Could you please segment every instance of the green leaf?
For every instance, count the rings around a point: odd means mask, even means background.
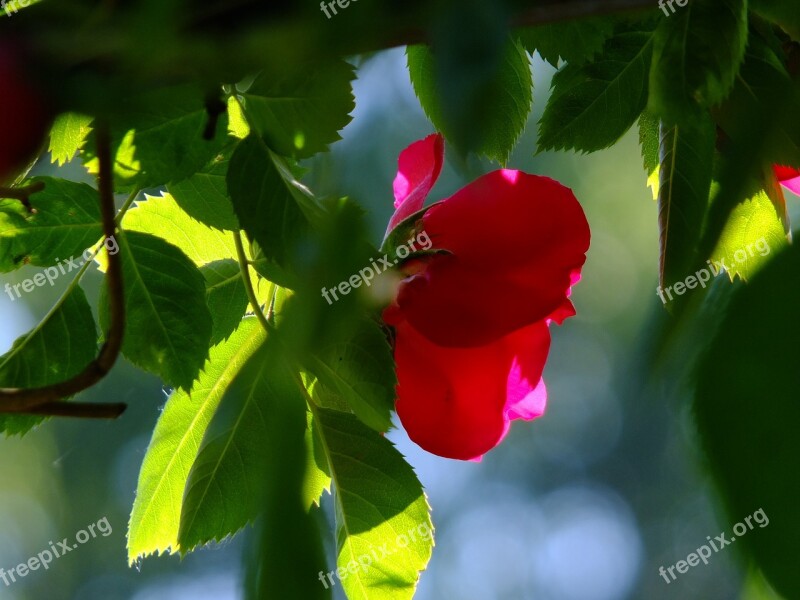
[[[125,99],[116,109],[118,113],[112,121],[112,143],[115,150],[115,186],[118,191],[161,186],[171,182],[185,179],[202,169],[219,153],[228,142],[227,130],[228,124],[227,114],[220,115],[213,140],[203,139],[209,118],[206,109],[206,96],[200,87],[193,85],[183,85],[143,92]],[[97,172],[97,162],[92,150],[84,150],[86,157],[91,159],[87,165],[91,172]]]
[[[641,114],[638,121],[639,133],[639,139],[642,157],[645,170],[648,176],[652,175],[659,167],[660,163],[659,151],[660,145],[659,119],[647,111]]]
[[[0,272],[9,272],[28,264],[41,267],[51,266],[74,257],[78,258],[88,248],[96,244],[102,235],[96,191],[88,185],[49,177],[37,177],[27,183],[44,183],[45,189],[31,196],[31,203],[37,212],[30,214],[18,200],[0,200]]]
[[[211,228],[235,231],[240,229],[239,224],[233,211],[232,204],[227,192],[226,176],[232,147],[217,156],[205,167],[187,179],[167,185],[168,190],[179,206],[190,216]]]
[[[203,437],[209,424],[230,384],[243,366],[264,342],[265,332],[254,317],[242,321],[233,335],[226,341],[212,348],[202,373],[189,392],[178,390],[172,393],[160,416],[142,465],[128,531],[128,559],[131,564],[140,558],[156,553],[179,551],[178,535],[184,491],[191,467],[197,457]]]
[[[259,505],[263,512],[260,521],[257,552],[250,562],[249,583],[245,597],[259,600],[275,598],[330,599],[331,591],[319,580],[319,574],[325,571],[325,554],[317,519],[319,511],[309,511],[304,496],[307,463],[310,451],[304,438],[307,428],[307,411],[302,396],[297,396],[297,384],[279,360],[270,377],[277,397],[283,400],[272,403],[266,425],[267,431],[258,450],[264,458],[265,468],[260,475],[265,481],[265,496]]]
[[[56,309],[52,311],[30,332],[17,339],[10,350],[0,358],[0,388],[28,388],[45,386],[64,381],[81,372],[95,357],[97,350],[97,331],[95,321],[81,286],[76,286]],[[10,434],[24,434],[42,421],[42,417],[22,415],[0,415],[0,430]]]
[[[708,215],[700,248],[702,256],[711,256],[734,209],[762,187],[763,183],[754,185],[763,175],[764,169],[776,164],[800,167],[800,96],[797,85],[793,82],[770,45],[754,32],[751,36],[746,59],[730,98],[713,111],[716,122],[725,135],[718,175],[719,187]],[[785,210],[781,207],[777,207],[781,213]]]
[[[280,265],[285,264],[307,229],[308,223],[297,199],[294,187],[296,182],[287,180],[274,161],[272,153],[257,136],[251,135],[239,144],[229,164],[227,182],[235,213],[248,235],[258,243],[267,259],[274,260]]]
[[[735,525],[761,508],[769,520],[769,526],[756,525],[744,535],[735,535],[734,548],[753,558],[776,591],[785,599],[800,595],[800,546],[800,522],[797,518],[797,502],[800,495],[800,439],[796,432],[800,416],[800,389],[796,368],[800,360],[800,320],[796,315],[800,299],[800,248],[793,245],[779,254],[754,276],[748,285],[740,287],[723,322],[696,370],[697,386],[694,398],[694,411],[701,442],[716,482],[721,491],[730,532]]]
[[[800,13],[794,3],[783,0],[750,0],[749,5],[752,11],[762,17],[776,23],[786,31],[796,41],[800,41]]]
[[[721,236],[717,247],[711,257],[715,263],[724,264],[731,279],[737,275],[745,280],[749,279],[772,258],[772,254],[783,249],[788,243],[784,221],[785,214],[779,214],[770,195],[779,195],[778,206],[782,200],[784,212],[786,204],[781,190],[776,181],[774,186],[769,186],[769,191],[762,189],[734,209]]]
[[[248,298],[240,266],[235,260],[226,259],[207,264],[199,269],[206,280],[206,299],[213,321],[211,344],[215,345],[227,338],[237,327],[244,316],[248,305]]]
[[[82,147],[91,131],[92,117],[75,113],[62,113],[56,119],[51,129],[49,149],[51,154],[52,162],[57,162],[60,166],[70,161]]]
[[[317,441],[320,434],[318,430],[319,426],[311,411],[307,410],[306,414],[307,422],[305,433],[306,460],[305,471],[305,478],[303,484],[302,495],[303,505],[309,509],[314,505],[320,506],[323,492],[331,492],[331,478],[327,459],[323,447]]]
[[[690,273],[697,251],[709,202],[716,132],[713,124],[707,116],[703,115],[685,124],[668,127],[662,123],[660,129],[660,176],[658,202],[660,237],[660,283],[663,288],[683,280]]]
[[[122,347],[123,355],[135,365],[160,377],[169,384],[186,390],[191,389],[207,357],[212,330],[212,320],[206,301],[206,288],[202,274],[183,252],[164,240],[148,234],[130,231],[118,233],[125,290],[126,329]],[[101,323],[106,330],[109,320],[107,287],[101,291],[100,314]]]
[[[424,570],[431,556],[433,544],[433,531],[427,499],[413,470],[389,441],[364,425],[354,415],[315,408],[317,442],[324,450],[333,480],[337,531],[337,560],[341,581],[333,574],[333,582],[342,585],[350,600],[396,600],[411,599],[415,591],[420,571]],[[354,564],[358,567],[348,570]]]
[[[724,100],[730,92],[744,57],[748,34],[747,9],[747,0],[692,0],[686,7],[677,9],[676,13],[662,20],[656,32],[652,67],[650,77],[651,101],[650,108],[663,119],[672,122],[679,122],[682,115],[698,106],[705,108],[710,107]]]
[[[319,348],[308,358],[307,369],[318,378],[316,382],[309,380],[312,396],[327,407],[348,407],[366,424],[377,431],[385,433],[391,426],[391,412],[394,407],[396,381],[392,351],[381,328],[374,321],[362,320],[346,339],[338,339],[336,343]]]
[[[800,93],[778,55],[763,39],[752,34],[745,60],[731,95],[725,103],[713,111],[717,123],[731,139],[745,147],[749,158],[777,164],[800,167]]]
[[[614,29],[614,21],[607,17],[593,17],[546,24],[518,30],[517,34],[522,45],[531,53],[538,51],[541,57],[553,66],[558,67],[559,57],[570,64],[576,65],[592,59],[602,48],[607,39],[612,36]]]
[[[654,201],[658,199],[659,192],[660,148],[660,122],[657,117],[645,110],[641,115],[638,121],[639,135],[639,141],[644,167],[647,174],[647,185],[651,189]]]
[[[198,456],[190,472],[186,488],[178,538],[182,553],[188,552],[203,544],[221,540],[232,535],[256,518],[262,508],[265,475],[267,468],[265,441],[274,425],[268,423],[279,403],[294,402],[304,407],[305,399],[298,384],[290,386],[276,379],[286,377],[285,357],[279,351],[280,347],[267,341],[248,361],[224,395],[221,404],[206,433]]]
[[[426,46],[411,46],[407,48],[408,67],[414,89],[426,114],[437,129],[459,148],[465,151],[473,151],[505,164],[525,127],[532,104],[533,83],[528,55],[518,42],[506,39],[505,44],[482,53],[478,48],[470,54],[481,62],[466,69],[457,67],[464,62],[446,53],[444,57],[434,55]]]
[[[628,31],[615,36],[607,41],[602,53],[597,59],[584,65],[567,64],[553,77],[553,91],[540,123],[540,151],[550,149],[574,149],[590,153],[611,146],[632,126],[646,105],[648,94],[648,79],[652,50],[652,33],[647,31]]]
[[[126,213],[123,223],[126,230],[147,233],[160,237],[181,250],[198,266],[225,259],[236,259],[237,256],[233,234],[213,229],[195,220],[182,210],[171,195],[165,194],[159,196],[145,196],[145,200],[137,202],[135,206]]]
[[[353,67],[344,61],[335,61],[317,65],[277,79],[266,74],[260,75],[241,97],[248,123],[265,141],[272,150],[281,155],[296,158],[305,158],[327,150],[329,144],[341,139],[338,132],[351,121],[350,112],[356,107],[350,83],[355,77]]]

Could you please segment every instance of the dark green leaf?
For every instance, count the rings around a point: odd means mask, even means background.
[[[750,0],[749,5],[752,11],[759,15],[780,25],[786,32],[790,34],[795,41],[800,41],[800,11],[795,3],[784,0]]]
[[[758,36],[753,35],[739,76],[728,100],[713,112],[717,123],[732,140],[747,147],[752,158],[789,166],[800,166],[800,93],[780,59],[769,45]]]
[[[351,121],[350,112],[356,107],[350,85],[355,76],[353,67],[343,61],[336,61],[301,70],[295,74],[277,79],[266,75],[260,75],[242,96],[248,123],[266,142],[271,149],[280,155],[296,158],[305,158],[326,150],[329,144],[340,139],[338,132]]]
[[[115,159],[115,182],[117,190],[129,190],[138,187],[155,187],[185,179],[202,169],[219,153],[227,142],[227,114],[220,115],[213,140],[203,139],[209,118],[206,109],[204,92],[196,85],[184,85],[144,92],[126,99],[118,108],[119,114],[111,121],[113,145],[117,149]],[[96,159],[89,163],[90,171],[96,172],[97,164]],[[92,151],[85,153],[92,158]]]
[[[672,123],[679,122],[686,112],[693,112],[696,107],[710,107],[724,100],[729,94],[743,59],[748,35],[747,0],[692,0],[686,7],[678,8],[675,14],[663,19],[656,32],[652,69],[650,78],[651,98],[650,109],[663,119]]]
[[[332,597],[330,587],[321,581],[320,576],[325,570],[325,555],[317,519],[319,511],[311,511],[304,496],[311,448],[306,445],[307,423],[307,409],[302,397],[297,395],[297,384],[289,372],[276,368],[270,378],[277,396],[283,400],[272,403],[266,425],[266,432],[258,451],[264,458],[265,467],[261,476],[265,481],[265,496],[261,504],[263,513],[258,528],[257,553],[250,562],[249,583],[245,597],[257,600],[267,600],[275,598],[324,599]]]
[[[505,164],[525,127],[532,104],[532,92],[533,84],[528,56],[519,43],[508,40],[497,47],[490,41],[482,42],[492,46],[484,52],[474,48],[470,54],[472,59],[479,62],[466,67],[462,59],[446,54],[442,57],[435,55],[426,46],[410,46],[407,50],[409,72],[416,93],[426,114],[437,129],[459,148],[466,151],[473,151]]]
[[[132,231],[118,234],[125,288],[126,329],[122,349],[124,356],[138,367],[156,374],[169,384],[186,390],[191,389],[207,357],[212,329],[212,320],[206,301],[206,288],[202,274],[183,252],[165,241],[151,235]],[[100,316],[105,329],[109,322],[107,288],[103,287]]]
[[[334,344],[319,348],[309,357],[308,368],[318,379],[310,388],[314,397],[327,406],[348,407],[365,423],[377,431],[385,433],[391,426],[391,412],[394,406],[396,381],[392,351],[381,328],[375,322],[364,320],[350,331],[350,335]]]
[[[227,192],[226,176],[232,148],[215,157],[208,165],[187,179],[167,185],[168,190],[181,208],[193,218],[206,225],[216,229],[236,231],[240,228],[233,210],[232,204]]]
[[[614,28],[614,23],[612,19],[605,17],[570,20],[521,29],[516,32],[523,46],[530,52],[538,51],[542,58],[550,63],[553,67],[558,67],[559,58],[571,64],[576,65],[591,59],[601,50],[606,40],[612,36]]]
[[[660,283],[664,288],[682,280],[689,275],[695,258],[703,228],[704,220],[709,203],[714,153],[715,127],[709,118],[704,115],[684,124],[668,127],[662,123],[660,130],[660,176],[658,202],[661,256],[660,261]]]
[[[307,229],[308,223],[296,197],[296,182],[287,180],[274,161],[272,153],[257,136],[251,135],[240,143],[230,161],[227,179],[229,191],[237,217],[250,237],[258,242],[266,257],[283,265],[289,258]]]
[[[611,146],[632,126],[646,105],[648,94],[648,79],[652,50],[652,33],[647,31],[630,31],[619,34],[607,41],[602,53],[595,61],[582,65],[567,64],[553,77],[553,92],[540,123],[539,150],[556,149],[572,149],[591,152]]]
[[[227,259],[210,263],[200,268],[206,282],[206,297],[213,321],[211,344],[215,345],[227,338],[237,327],[244,316],[248,303],[248,299],[240,266],[235,260]]]
[[[800,595],[800,546],[800,522],[797,518],[797,503],[800,496],[800,440],[795,431],[800,418],[800,383],[797,366],[800,361],[800,321],[797,317],[797,307],[800,303],[800,247],[790,246],[753,277],[749,285],[741,287],[731,304],[730,309],[697,370],[698,380],[694,408],[701,440],[717,483],[723,494],[730,529],[761,508],[769,521],[769,526],[756,525],[744,535],[735,535],[734,547],[754,558],[774,589],[787,599]]]

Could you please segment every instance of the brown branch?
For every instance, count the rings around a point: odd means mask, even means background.
[[[0,198],[14,199],[20,201],[30,214],[35,214],[37,211],[33,207],[30,201],[30,196],[35,193],[41,191],[45,188],[45,184],[42,182],[36,182],[26,186],[15,188],[0,187]]]
[[[120,253],[112,255],[109,252],[106,279],[109,289],[111,323],[104,343],[97,357],[80,373],[66,381],[42,387],[26,389],[0,389],[0,413],[30,414],[92,418],[115,418],[125,410],[126,405],[120,403],[100,404],[61,402],[64,398],[72,396],[93,386],[110,371],[120,352],[125,323],[124,299]],[[107,125],[100,123],[96,129],[97,151],[99,162],[98,190],[104,235],[106,239],[112,238],[116,231],[113,189],[113,173],[110,137]]]
[[[638,10],[653,9],[657,6],[655,0],[577,0],[565,2],[558,2],[543,6],[528,8],[522,11],[513,18],[511,22],[513,27],[533,26],[574,19],[608,15],[614,13]]]

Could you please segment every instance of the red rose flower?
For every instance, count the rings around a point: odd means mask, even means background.
[[[17,175],[36,155],[48,130],[51,120],[51,116],[41,93],[30,85],[24,73],[24,65],[19,53],[11,43],[2,43],[0,47],[0,88],[2,95],[2,106],[0,106],[0,186],[7,179]]]
[[[782,185],[796,194],[800,195],[800,169],[780,166],[775,165],[773,168],[778,179]]]
[[[498,444],[506,434],[511,420],[539,418],[545,410],[546,393],[542,375],[550,344],[549,325],[576,314],[568,297],[572,286],[579,280],[591,234],[582,208],[570,190],[552,179],[507,169],[490,172],[426,211],[415,225],[430,237],[432,250],[447,251],[416,257],[400,266],[405,275],[393,304],[384,311],[383,318],[396,331],[395,352],[398,379],[396,411],[411,439],[430,452],[444,457],[468,460],[477,459]],[[400,156],[398,174],[394,184],[396,213],[390,222],[390,228],[420,210],[442,167],[443,139],[437,133],[408,147]]]

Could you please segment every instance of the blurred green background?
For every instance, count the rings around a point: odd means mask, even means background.
[[[744,572],[735,547],[725,549],[668,585],[658,574],[659,567],[672,565],[726,528],[716,517],[717,501],[696,443],[686,392],[667,377],[650,377],[644,357],[665,311],[656,295],[658,248],[656,205],[646,183],[634,130],[612,149],[589,156],[548,152],[536,157],[536,124],[544,107],[553,69],[536,58],[533,62],[535,89],[534,113],[508,166],[555,178],[572,188],[584,207],[592,228],[592,243],[582,280],[572,295],[579,314],[553,330],[553,344],[545,376],[549,392],[548,412],[542,420],[514,425],[507,441],[477,464],[445,460],[422,452],[398,429],[390,435],[416,469],[429,496],[437,532],[433,558],[419,585],[418,600],[622,600],[630,598],[767,599],[756,574]],[[169,389],[121,360],[113,374],[86,395],[85,400],[128,402],[130,410],[116,423],[51,420],[24,438],[0,439],[0,567],[9,569],[106,516],[114,533],[93,540],[6,588],[0,581],[0,599],[29,600],[223,600],[241,597],[242,538],[188,556],[151,558],[131,569],[126,565],[125,534],[140,464]],[[400,150],[433,131],[411,89],[402,48],[359,59],[354,118],[330,153],[311,159],[306,183],[320,195],[349,195],[367,209],[375,244],[379,243],[392,210],[392,183]],[[52,288],[38,288],[14,302],[0,293],[0,354],[38,322],[70,280],[65,276]],[[471,159],[465,163],[451,154],[429,201],[445,197],[493,166]],[[0,287],[32,276],[37,270],[28,267],[0,280]],[[96,299],[100,277],[94,272],[85,279],[88,296]],[[62,169],[59,175],[88,180],[75,163]],[[36,168],[38,174],[53,172],[46,158]],[[794,217],[799,216],[795,199],[788,199]],[[332,532],[326,538],[332,557],[334,541]],[[331,505],[322,506],[330,523]]]

